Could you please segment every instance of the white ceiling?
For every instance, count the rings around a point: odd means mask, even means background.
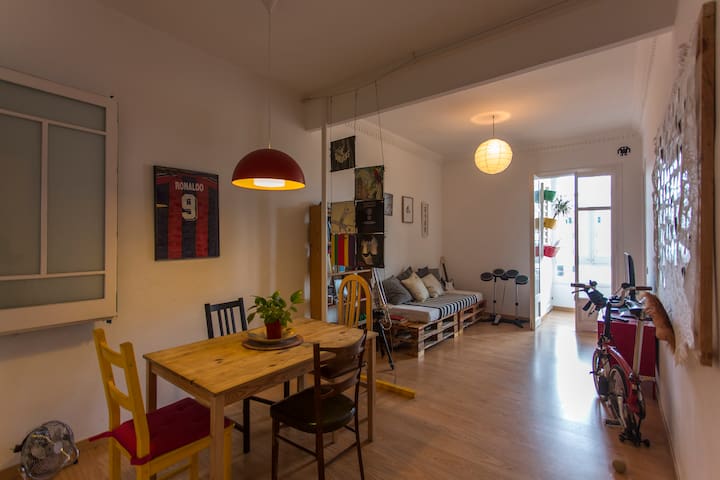
[[[440,49],[570,7],[585,0],[282,0],[273,9],[270,78],[303,97],[372,78],[416,56]],[[469,119],[479,113],[502,111],[510,115],[506,121],[496,123],[496,134],[513,144],[532,145],[614,129],[638,127],[639,123],[648,68],[655,46],[651,37],[640,41],[531,71],[481,86],[385,112],[381,118],[383,128],[413,141],[447,158],[471,155],[478,143],[492,133],[492,126],[474,124]],[[96,0],[101,3],[204,51],[263,76],[268,76],[268,14],[263,0]]]

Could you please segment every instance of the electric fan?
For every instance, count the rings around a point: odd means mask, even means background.
[[[47,480],[53,477],[64,467],[77,461],[79,451],[74,442],[74,436],[70,427],[61,421],[48,421],[29,433],[20,445],[16,446],[15,451],[21,454],[20,470],[24,478],[34,480]]]

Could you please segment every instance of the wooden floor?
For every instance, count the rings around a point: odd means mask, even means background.
[[[619,443],[618,430],[604,426],[605,412],[596,397],[589,371],[594,339],[592,334],[575,335],[571,313],[552,314],[536,333],[507,324],[496,326],[483,322],[468,328],[460,338],[434,346],[421,361],[396,351],[396,371],[390,373],[386,360],[379,361],[380,378],[417,390],[417,398],[410,400],[379,389],[376,440],[363,448],[366,478],[371,479],[636,479],[674,479],[673,464],[659,412],[648,387],[649,408],[643,432],[652,442],[650,449]],[[270,478],[270,424],[266,405],[253,404],[252,452],[243,456],[240,434],[234,433],[234,479]],[[103,441],[98,446],[82,452],[78,464],[64,470],[56,480],[107,479],[106,452]],[[311,479],[317,474],[312,458],[287,445],[280,445],[281,479]],[[327,468],[328,479],[349,480],[359,478],[355,453],[347,453]],[[615,458],[626,462],[627,470],[623,475],[614,473],[611,464]],[[335,449],[352,441],[348,431],[337,436]],[[132,470],[125,464],[123,479],[134,478]]]

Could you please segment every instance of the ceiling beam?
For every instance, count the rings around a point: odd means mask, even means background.
[[[673,26],[678,0],[581,0],[542,16],[515,23],[481,34],[457,44],[416,56],[401,64],[387,67],[384,72],[376,72],[313,95],[305,100],[305,127],[309,130],[319,129],[327,117],[327,97],[332,97],[330,122],[334,124],[498,80],[513,75],[662,32]]]

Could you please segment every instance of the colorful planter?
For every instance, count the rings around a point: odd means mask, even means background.
[[[543,224],[545,228],[552,229],[556,226],[557,220],[554,218],[545,217],[543,221]]]
[[[555,198],[556,196],[556,191],[550,190],[543,190],[544,200],[552,202]]]
[[[559,249],[559,247],[557,246],[553,246],[547,245],[543,247],[543,253],[545,257],[549,257],[550,258],[555,257]]]

